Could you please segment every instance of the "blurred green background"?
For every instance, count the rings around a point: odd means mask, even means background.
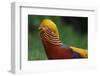
[[[61,40],[64,44],[73,46],[85,49],[89,48],[88,47],[88,42],[87,44],[88,40],[88,18],[86,17],[72,17],[56,16],[51,16],[35,15],[28,15],[28,59],[29,61],[34,60],[47,60],[47,58],[44,48],[40,39],[39,32],[38,28],[42,20],[46,18],[49,19],[50,19],[55,22],[55,23],[57,26],[59,31],[60,37]]]

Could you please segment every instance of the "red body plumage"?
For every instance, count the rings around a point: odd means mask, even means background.
[[[71,48],[63,48],[61,47],[61,43],[60,40],[57,37],[54,37],[54,34],[52,34],[52,32],[49,30],[49,31],[45,31],[45,32],[43,31],[40,33],[41,39],[42,39],[42,43],[43,43],[48,59],[71,59],[74,58],[72,57],[72,49]],[[46,34],[45,34],[46,33]],[[50,35],[51,35],[51,36]],[[50,38],[51,37],[51,38]]]

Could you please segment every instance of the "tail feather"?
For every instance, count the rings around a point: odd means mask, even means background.
[[[82,56],[80,57],[87,58],[88,56],[88,51],[84,49],[79,48],[71,46],[70,48],[74,49],[72,50],[80,54]]]

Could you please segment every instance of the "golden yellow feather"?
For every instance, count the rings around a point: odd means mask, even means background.
[[[58,37],[59,39],[59,33],[56,25],[52,20],[48,19],[45,19],[41,22],[40,27],[41,28],[45,28],[46,27],[50,29],[55,33],[56,33],[56,34]]]
[[[72,50],[80,54],[81,56],[82,57],[87,58],[88,56],[88,50],[75,47],[71,46],[70,48],[74,49]]]

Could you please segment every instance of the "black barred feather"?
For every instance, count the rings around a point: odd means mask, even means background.
[[[62,45],[61,41],[60,40],[58,36],[57,38],[57,35],[53,32],[51,30],[47,29],[47,30],[41,32],[40,34],[41,38],[43,38],[49,41],[51,44],[56,45]]]

